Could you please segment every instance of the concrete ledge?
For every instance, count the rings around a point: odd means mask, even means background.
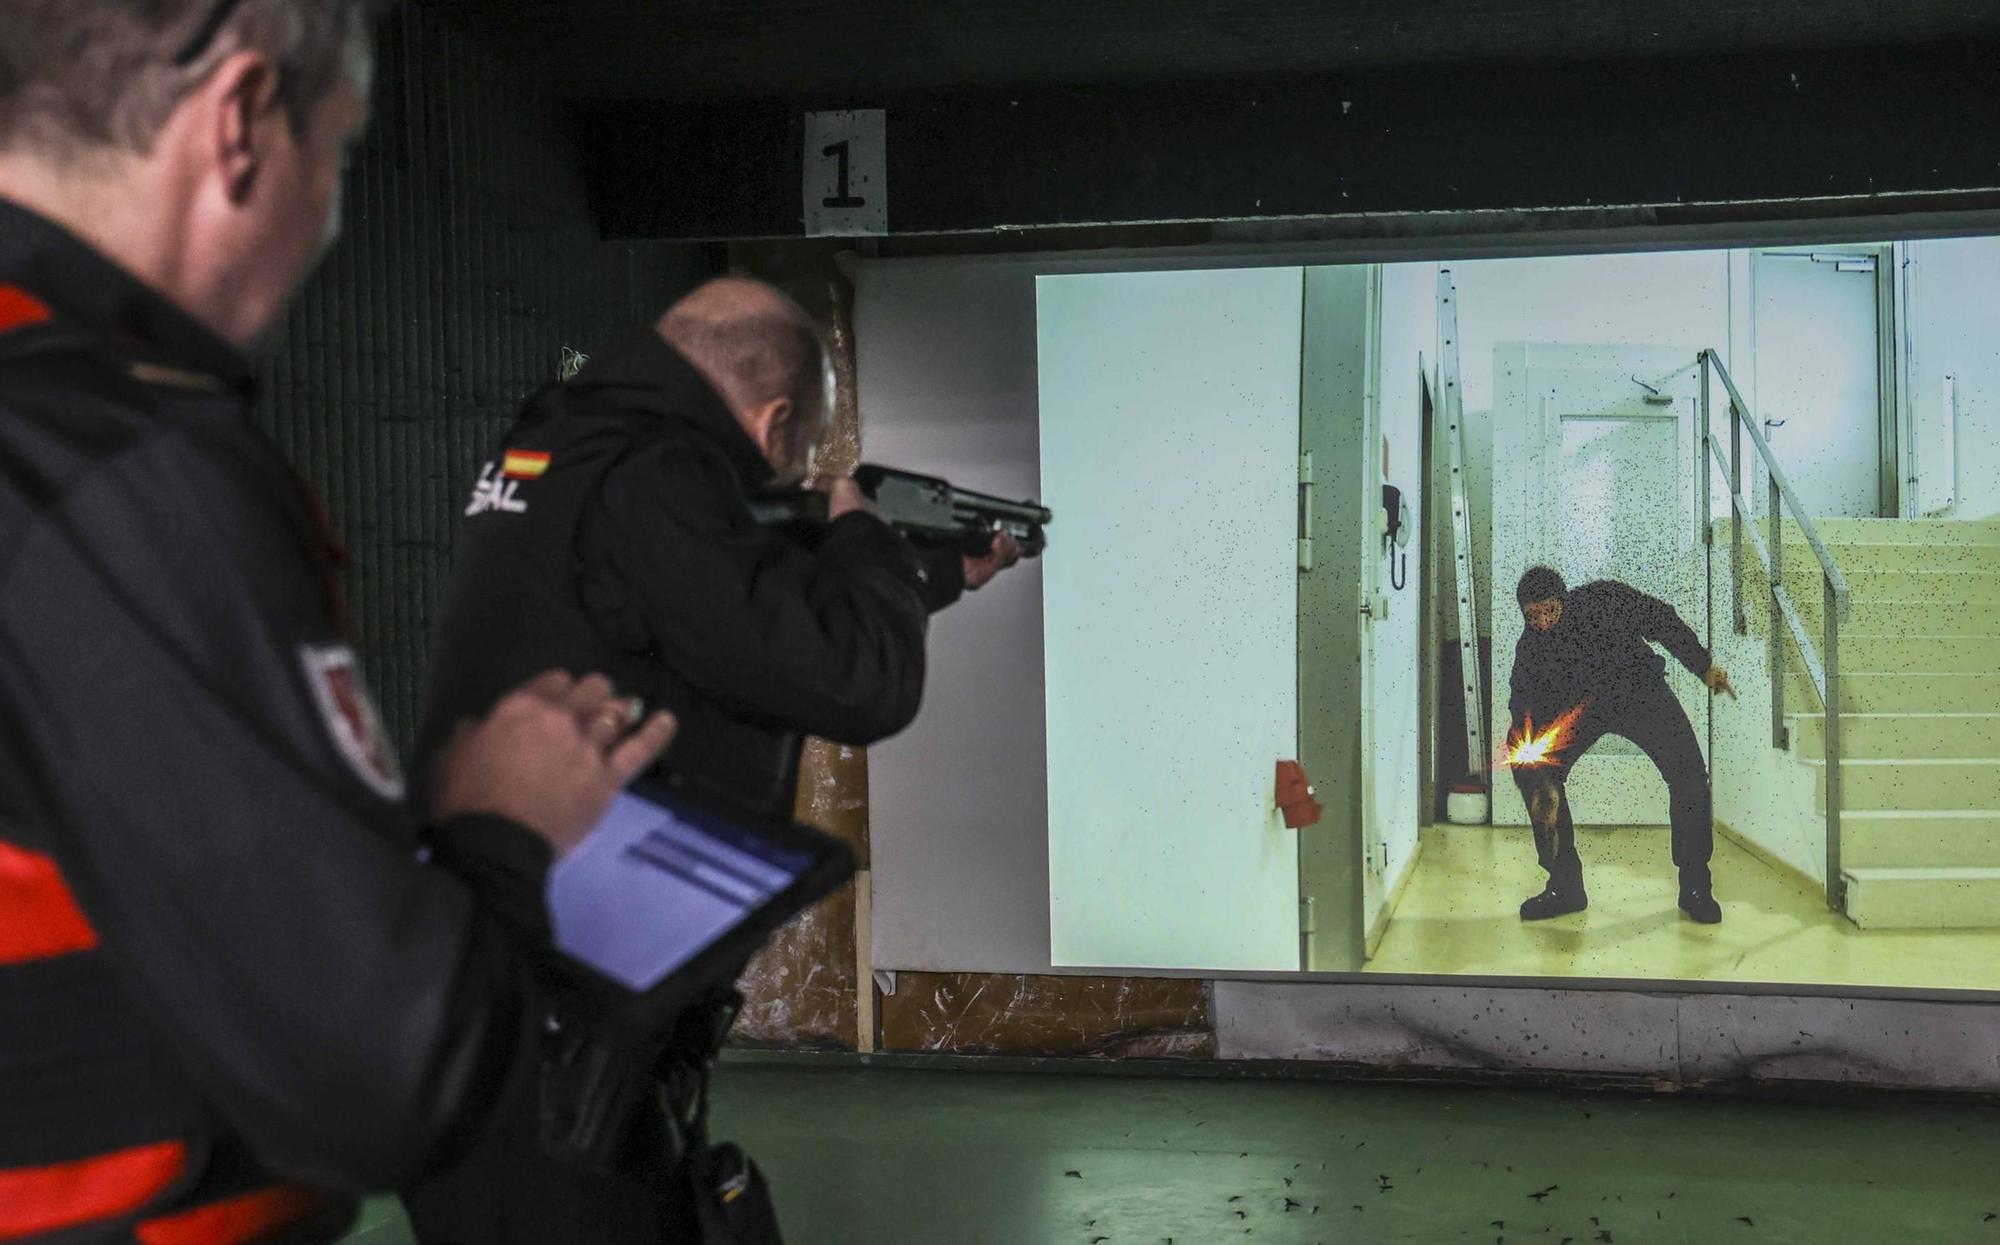
[[[1170,1059],[1072,1058],[879,1052],[868,1054],[838,1050],[731,1047],[722,1051],[719,1062],[726,1067],[774,1067],[838,1071],[870,1069],[1052,1076],[1328,1081],[1423,1086],[1469,1085],[1601,1093],[1683,1093],[1700,1096],[1786,1100],[1833,1100],[1878,1095],[1941,1101],[2000,1100],[2000,1092],[1976,1089],[1909,1087],[1838,1076],[1787,1075],[1679,1082],[1649,1075],[1627,1075],[1525,1068],[1484,1068],[1380,1064],[1319,1059]],[[1808,1063],[1789,1064],[1795,1074],[1806,1071]]]
[[[1322,1061],[1442,1072],[1644,1080],[1660,1087],[1776,1082],[2000,1094],[2000,1026],[1991,1003],[1579,990],[1216,982],[1217,1051],[1225,1059]]]

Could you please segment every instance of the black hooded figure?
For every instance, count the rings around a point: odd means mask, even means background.
[[[1665,660],[1651,645],[1658,644],[1716,693],[1731,690],[1726,676],[1686,622],[1667,604],[1616,580],[1596,581],[1569,591],[1556,570],[1536,566],[1522,575],[1516,594],[1527,626],[1517,646],[1511,680],[1511,743],[1531,721],[1538,733],[1570,714],[1570,733],[1544,765],[1516,765],[1512,772],[1529,810],[1540,864],[1549,873],[1545,889],[1520,905],[1523,920],[1540,920],[1582,910],[1588,905],[1565,782],[1572,767],[1606,733],[1630,739],[1656,765],[1669,786],[1672,858],[1679,871],[1679,907],[1693,920],[1706,924],[1720,921],[1720,909],[1711,892],[1712,808],[1705,763],[1688,714],[1665,680]]]

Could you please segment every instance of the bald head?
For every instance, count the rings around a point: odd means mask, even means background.
[[[708,282],[672,305],[657,323],[657,332],[710,381],[783,482],[795,482],[804,476],[810,449],[817,438],[831,400],[832,380],[829,356],[817,327],[802,307],[769,284],[741,277],[725,277]]]

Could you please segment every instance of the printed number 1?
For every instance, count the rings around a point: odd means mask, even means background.
[[[865,206],[865,199],[851,194],[849,182],[849,161],[850,141],[845,140],[824,147],[821,155],[838,157],[838,186],[836,194],[821,200],[825,208],[856,208]]]

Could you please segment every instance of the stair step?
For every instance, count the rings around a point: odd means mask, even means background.
[[[2000,675],[1955,673],[1844,673],[1839,679],[1842,714],[1904,714],[1915,713],[1976,714],[2000,711]],[[1785,681],[1786,708],[1806,713],[1824,712],[1817,689],[1805,675],[1793,673]]]
[[[1931,760],[1845,760],[1842,764],[1842,809],[1850,811],[1950,811],[1974,809],[2000,809],[2000,758]],[[1809,759],[1804,762],[1814,770],[1816,807],[1825,810],[1825,762]]]
[[[2000,671],[2000,635],[1979,637],[1963,636],[1855,635],[1843,630],[1841,637],[1840,666],[1848,674],[1879,673],[1981,673]],[[1797,672],[1797,649],[1787,644],[1788,657]]]
[[[1845,574],[1918,570],[1938,572],[2000,573],[2000,543],[1976,544],[1939,544],[1896,542],[1835,542],[1828,546],[1838,568]],[[1817,576],[1818,560],[1807,545],[1788,541],[1784,549],[1787,574],[1795,571]],[[1728,549],[1726,541],[1720,545],[1718,568],[1727,568]],[[1754,556],[1746,540],[1746,565],[1754,566]]]
[[[1844,867],[1842,871],[1847,884],[1846,913],[1860,927],[1873,929],[1966,928],[2000,926],[2000,868],[1982,867],[1926,868]]]
[[[1851,602],[1850,615],[1841,628],[1842,639],[1858,636],[1883,637],[1914,635],[1957,637],[1989,637],[2000,634],[2000,604],[1942,600],[1933,598]],[[1816,647],[1821,643],[1823,607],[1821,593],[1815,592],[1792,598]],[[1746,622],[1753,634],[1768,636],[1769,605],[1761,591],[1752,591],[1745,599]]]
[[[2000,713],[1842,713],[1842,756],[1848,759],[1971,759],[2000,756]],[[1789,718],[1794,750],[1802,760],[1824,760],[1824,713],[1797,714]]]
[[[1934,601],[1991,607],[2000,604],[2000,571],[1967,571],[1931,569],[1851,569],[1840,566],[1850,591],[1850,610],[1857,614],[1879,602]],[[1785,579],[1795,601],[1818,597],[1823,593],[1823,580],[1815,561],[1809,569],[1787,564]],[[1991,551],[2000,555],[2000,546]]]
[[[1842,813],[1842,858],[1845,871],[1860,867],[1937,868],[1966,867],[2000,868],[2000,810],[1849,811]]]
[[[1911,520],[1868,518],[1816,518],[1814,524],[1823,541],[1832,549],[1851,544],[1861,545],[1978,546],[1985,545],[2000,546],[2000,523],[1992,520],[1965,521],[1949,520]],[[1789,518],[1783,525],[1788,554],[1792,545],[1808,548],[1800,528]],[[1720,521],[1719,530],[1726,535],[1730,527],[1727,519]],[[1768,521],[1760,524],[1760,533],[1768,533]]]

